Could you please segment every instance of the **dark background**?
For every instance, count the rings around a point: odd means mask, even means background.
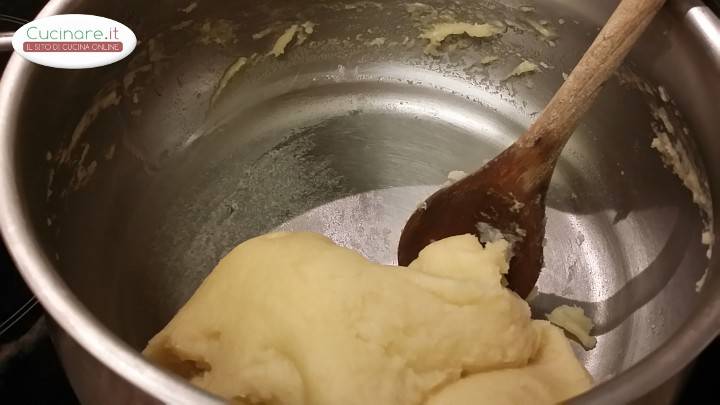
[[[70,387],[48,336],[44,321],[44,314],[40,305],[35,305],[18,321],[0,335],[0,403],[47,404],[77,404],[78,402]],[[685,387],[677,401],[678,404],[720,404],[720,399],[715,398],[714,385],[719,380],[715,373],[720,356],[720,340],[716,340],[697,361],[687,374]],[[7,327],[9,323],[3,322],[32,299],[32,295],[17,272],[5,248],[0,240],[0,332]],[[11,16],[29,20],[35,16],[46,2],[45,0],[0,0],[0,31],[12,31],[19,27],[17,23],[8,21],[4,16]],[[0,71],[4,66],[10,54],[0,53]],[[712,0],[707,2],[718,12],[720,8],[720,1]]]
[[[47,333],[42,308],[39,304],[35,306],[3,333],[0,333],[0,404],[45,404],[74,405],[78,402],[66,378]],[[5,321],[33,297],[16,270],[1,239],[0,241],[0,326],[0,331],[9,326]],[[20,27],[17,23],[8,21],[8,16],[31,20],[45,4],[47,0],[0,0],[0,32],[13,31]],[[3,69],[11,53],[0,53],[0,72]]]

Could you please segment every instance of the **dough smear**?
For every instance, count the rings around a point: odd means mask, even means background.
[[[588,389],[592,384],[589,376],[574,355],[564,334],[549,322],[531,320],[528,304],[501,284],[502,275],[508,271],[506,240],[481,245],[473,235],[463,235],[441,240],[425,248],[408,269],[371,263],[354,251],[338,246],[323,236],[310,233],[273,233],[246,241],[229,252],[164,329],[151,339],[143,353],[152,361],[190,380],[193,384],[235,402],[246,404],[448,404],[522,404],[559,403]]]

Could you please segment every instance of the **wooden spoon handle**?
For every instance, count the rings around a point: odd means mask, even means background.
[[[529,129],[518,140],[515,145],[523,147],[540,147],[540,152],[552,163],[550,170],[565,144],[576,128],[580,119],[592,104],[602,86],[617,68],[666,0],[622,0],[600,33],[565,82]]]

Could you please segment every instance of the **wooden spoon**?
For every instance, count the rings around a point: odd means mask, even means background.
[[[552,175],[562,149],[578,125],[581,118],[593,103],[602,86],[616,69],[666,0],[622,0],[589,49],[534,123],[518,140],[482,168],[457,182],[436,192],[411,216],[402,232],[398,249],[398,263],[407,266],[427,244],[450,236],[471,233],[478,235],[487,224],[500,231],[514,244],[508,277],[509,287],[525,298],[535,285],[543,264],[543,243],[545,228],[545,199]]]

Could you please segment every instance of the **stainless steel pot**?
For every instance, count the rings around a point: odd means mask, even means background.
[[[286,0],[187,3],[130,1],[117,2],[53,0],[41,13],[98,13],[131,26],[142,43],[129,59],[104,68],[69,71],[35,66],[13,55],[0,84],[0,220],[3,235],[26,280],[57,324],[54,340],[77,394],[84,403],[213,403],[216,399],[144,361],[137,351],[178,309],[224,252],[244,239],[272,229],[318,230],[378,261],[391,263],[402,222],[421,199],[441,184],[450,170],[472,170],[510,143],[534,117],[578,59],[612,9],[615,2],[549,0],[529,5],[527,1],[327,2],[311,3]],[[671,0],[616,78],[610,84],[563,154],[549,196],[547,262],[532,309],[540,316],[562,302],[580,305],[597,321],[598,348],[579,354],[598,384],[574,403],[624,403],[641,397],[686,366],[720,331],[720,284],[715,257],[708,263],[700,235],[712,225],[712,212],[704,212],[650,143],[671,126],[675,149],[683,149],[704,190],[717,199],[720,188],[717,129],[720,125],[720,22],[706,7],[694,0]],[[451,21],[499,21],[508,29],[501,39],[450,39],[438,57],[425,55],[418,34],[434,22]],[[288,27],[310,21],[315,29],[300,28],[300,36],[279,59],[267,54],[276,38]],[[535,62],[541,71],[520,77],[506,77],[523,58]],[[710,269],[700,293],[695,284]]]

